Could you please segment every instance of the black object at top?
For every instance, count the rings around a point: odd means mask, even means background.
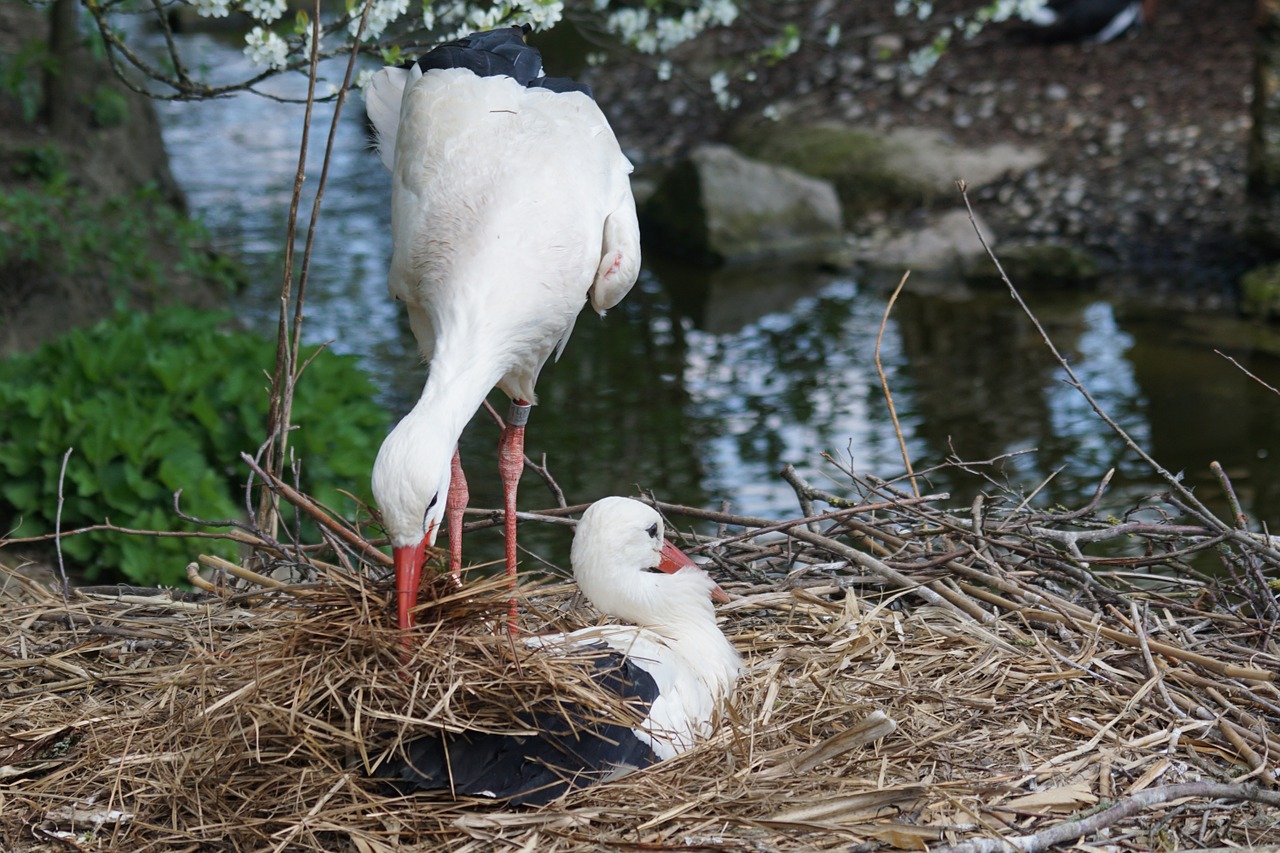
[[[434,69],[464,68],[479,76],[509,76],[527,88],[544,88],[557,93],[579,92],[593,98],[591,87],[568,78],[544,77],[540,52],[535,48],[525,43],[524,37],[531,29],[528,24],[469,34],[462,38],[437,46],[415,61],[406,62],[402,67],[410,68],[416,65],[424,72]]]

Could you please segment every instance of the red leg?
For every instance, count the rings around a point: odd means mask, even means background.
[[[508,630],[515,636],[517,612],[515,595],[517,553],[516,544],[516,534],[517,486],[524,467],[524,429],[531,406],[528,402],[513,400],[509,409],[499,446],[499,471],[504,491],[506,554],[507,573],[513,594],[509,601]]]
[[[461,585],[462,525],[463,519],[463,512],[469,500],[469,491],[461,463],[459,451],[455,448],[452,463],[450,484],[446,504],[446,516],[450,546],[450,572],[456,584]]]

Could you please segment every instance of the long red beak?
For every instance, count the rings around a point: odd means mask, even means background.
[[[396,578],[398,605],[398,620],[400,629],[408,631],[414,624],[413,611],[417,603],[422,568],[425,560],[426,536],[422,541],[415,547],[406,546],[393,548],[393,556]]]
[[[661,558],[657,569],[666,573],[675,573],[686,567],[693,567],[699,570],[703,571],[691,558],[671,542],[665,540],[661,549]],[[711,591],[710,596],[713,601],[719,603],[729,603],[731,599],[717,584]]]

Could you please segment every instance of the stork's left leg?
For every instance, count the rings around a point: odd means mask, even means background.
[[[517,552],[516,539],[517,486],[524,467],[524,431],[532,404],[514,399],[509,408],[499,447],[499,471],[504,490],[506,562],[509,583],[512,589],[512,595],[509,601],[508,627],[513,636],[516,632],[517,609],[515,596]]]
[[[462,468],[459,449],[455,448],[451,466],[451,478],[446,500],[446,518],[450,549],[450,573],[456,585],[461,586],[461,563],[462,545],[461,541],[463,514],[469,500],[469,492],[467,482]]]

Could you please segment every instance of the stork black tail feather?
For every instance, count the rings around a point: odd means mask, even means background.
[[[544,76],[540,51],[523,40],[531,28],[525,25],[474,33],[436,47],[415,61],[406,62],[402,67],[410,68],[417,64],[424,73],[433,69],[465,68],[478,76],[509,76],[527,88],[543,88],[560,93],[577,91],[593,98],[591,87],[568,78],[553,78]]]
[[[377,774],[399,792],[448,789],[459,795],[483,796],[506,800],[515,805],[544,805],[568,793],[655,763],[652,747],[629,726],[611,721],[571,705],[559,705],[556,712],[536,711],[519,717],[533,734],[447,733],[415,739],[405,746],[403,757],[386,763]],[[647,713],[657,695],[656,684],[649,674],[616,652],[593,657],[591,675],[603,689],[624,699],[640,720]]]

